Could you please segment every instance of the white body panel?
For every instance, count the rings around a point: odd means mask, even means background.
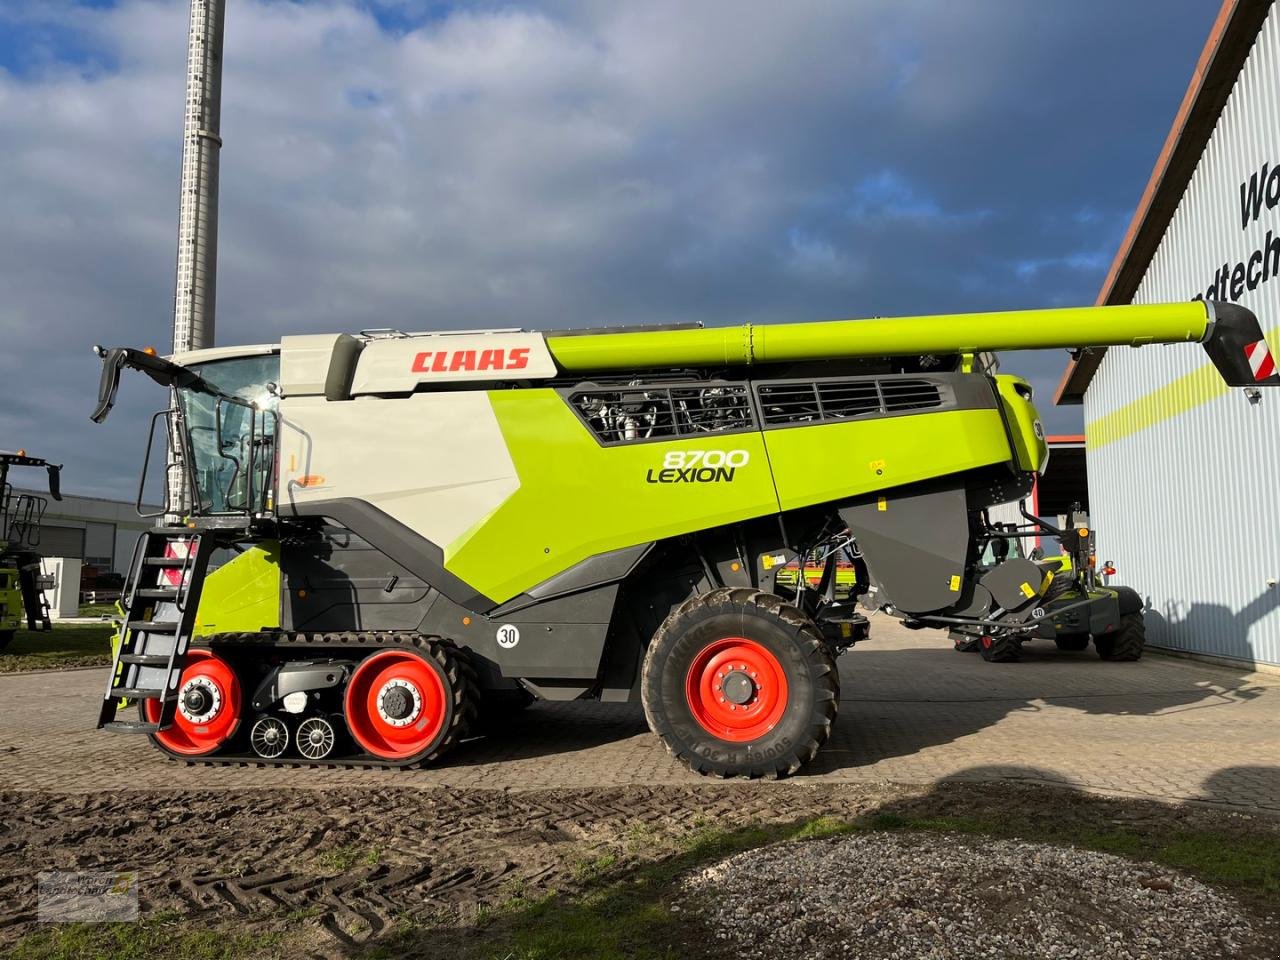
[[[487,394],[482,391],[421,393],[394,399],[367,397],[334,403],[317,396],[283,400],[281,404],[279,497],[282,506],[355,496],[367,501],[441,547],[447,547],[491,513],[519,488],[519,479]]]

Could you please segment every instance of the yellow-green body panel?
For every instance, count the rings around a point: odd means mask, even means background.
[[[777,512],[778,505],[762,435],[758,431],[720,434],[602,447],[554,389],[492,391],[489,396],[520,480],[520,488],[487,517],[445,548],[445,568],[496,601],[506,600],[589,557],[615,549]],[[746,451],[747,464],[735,468],[731,478],[708,482],[659,482],[669,455],[685,456],[693,451]]]
[[[13,631],[21,628],[25,622],[25,611],[19,583],[18,569],[10,567],[0,567],[0,631]]]
[[[1037,472],[1042,468],[1048,455],[1048,448],[1038,413],[1030,400],[1031,388],[1027,381],[1012,375],[999,375],[995,377],[998,395],[1007,419],[1017,466],[1024,471]]]
[[[204,583],[193,634],[196,638],[221,633],[250,632],[278,628],[280,624],[280,589],[279,544],[275,541],[265,541],[250,547],[208,575]]]
[[[988,410],[959,410],[823,424],[766,431],[764,435],[782,509],[791,509],[861,495],[1011,459],[1009,445],[998,411]]]
[[[1001,413],[994,409],[964,409],[665,440],[602,447],[559,394],[549,389],[490,392],[490,400],[520,478],[519,490],[444,549],[446,569],[500,603],[592,556],[641,543],[752,518],[894,488],[922,480],[1009,461],[1013,456]],[[713,451],[713,462],[730,455],[747,463],[731,470],[705,474],[709,482],[672,482],[670,464]]]

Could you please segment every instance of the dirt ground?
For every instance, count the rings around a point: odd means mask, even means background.
[[[981,816],[1049,818],[1067,832],[1088,832],[1119,825],[1130,831],[1157,824],[1164,831],[1216,830],[1255,836],[1259,830],[1280,837],[1280,821],[1222,809],[1104,798],[1041,786],[952,782],[923,788],[842,784],[810,786],[792,782],[524,792],[380,789],[82,794],[0,793],[5,815],[0,827],[0,950],[37,929],[36,870],[136,870],[143,916],[181,915],[184,923],[278,937],[267,954],[326,957],[375,955],[382,945],[396,945],[406,929],[436,931],[423,956],[457,956],[458,944],[475,937],[489,915],[515,900],[531,903],[549,892],[573,892],[605,873],[672,856],[701,831],[731,831],[755,824],[798,823],[818,816],[840,819]],[[1260,893],[1249,904],[1265,930],[1276,905]],[[1246,956],[1267,956],[1256,943]]]

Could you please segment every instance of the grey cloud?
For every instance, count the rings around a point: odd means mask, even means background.
[[[539,9],[483,6],[454,10],[412,2],[300,4],[238,0],[228,9],[218,332],[221,343],[258,342],[289,333],[373,327],[547,326],[700,320],[712,324],[1061,305],[1091,301],[1178,101],[1213,13],[1194,3],[977,4],[549,3]],[[51,68],[23,77],[0,73],[0,318],[8,349],[0,369],[27,401],[0,414],[0,440],[39,428],[47,455],[69,461],[68,487],[111,494],[129,490],[145,407],[163,399],[141,382],[125,386],[122,411],[103,429],[86,424],[98,371],[87,346],[96,341],[166,345],[171,300],[186,8],[177,0],[90,11],[65,3],[13,5],[20,16],[72,24],[114,69]],[[1043,399],[1051,394],[1063,357],[1010,356],[1006,367],[1032,373]],[[1074,429],[1077,413],[1047,410],[1052,429]]]

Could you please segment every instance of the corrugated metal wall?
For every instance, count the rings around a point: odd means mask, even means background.
[[[1090,498],[1101,558],[1117,562],[1121,581],[1134,587],[1149,600],[1148,632],[1153,645],[1280,665],[1280,540],[1280,393],[1267,395],[1255,406],[1237,389],[1160,421],[1158,409],[1134,410],[1128,426],[1147,425],[1101,446],[1089,425],[1206,364],[1203,352],[1184,345],[1109,350],[1085,396]],[[1264,201],[1258,219],[1242,229],[1240,187],[1265,164],[1280,165],[1280,16],[1274,6],[1135,298],[1136,303],[1185,300],[1206,289],[1224,262],[1233,266],[1264,246],[1267,231],[1280,238],[1280,203],[1269,209]],[[1238,298],[1259,316],[1274,354],[1280,346],[1280,275],[1271,276]]]

